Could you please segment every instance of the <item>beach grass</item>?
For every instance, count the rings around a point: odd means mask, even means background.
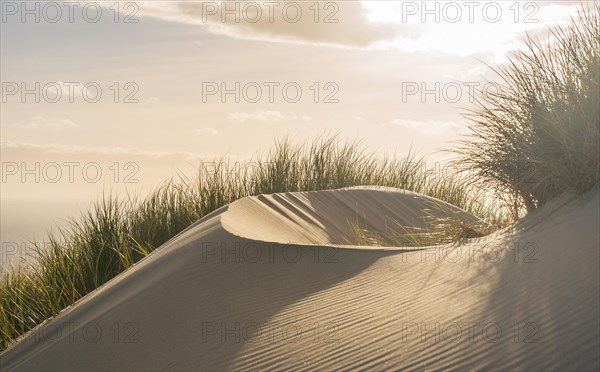
[[[600,174],[600,2],[582,6],[577,19],[571,19],[569,26],[552,28],[549,37],[542,39],[527,35],[525,41],[526,48],[510,56],[510,62],[494,70],[502,81],[487,92],[482,92],[476,108],[467,115],[471,121],[470,132],[455,151],[461,154],[457,163],[473,174],[473,178],[480,186],[490,190],[505,199],[511,199],[529,211],[540,207],[566,191],[581,195],[599,183]]]
[[[368,246],[391,247],[429,247],[463,242],[467,240],[485,236],[505,226],[507,222],[511,220],[507,217],[504,221],[495,220],[491,223],[477,218],[453,207],[437,202],[431,202],[429,207],[421,211],[422,226],[408,226],[391,219],[386,221],[383,232],[372,230],[367,221],[361,221],[359,217],[354,221],[348,221],[349,233],[345,240],[349,244]]]

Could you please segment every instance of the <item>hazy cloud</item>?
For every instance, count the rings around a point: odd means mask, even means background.
[[[450,133],[457,133],[466,129],[466,126],[460,124],[455,122],[431,120],[418,120],[400,119],[396,119],[391,122],[394,125],[407,129],[413,130],[422,134],[429,135],[446,135]]]
[[[196,129],[196,132],[200,133],[200,134],[217,136],[219,133],[215,128],[209,127],[205,127],[207,128],[202,128]]]
[[[14,127],[23,128],[27,129],[36,130],[40,129],[57,130],[73,128],[79,126],[68,118],[48,118],[41,116],[35,116],[31,121],[20,123],[15,123],[11,125]]]
[[[264,110],[260,110],[255,112],[250,113],[246,112],[238,112],[230,113],[230,116],[234,121],[243,123],[248,121],[267,122],[296,121],[312,121],[311,117],[306,115],[299,116],[294,113],[290,114],[284,114],[279,111]]]
[[[186,159],[215,158],[223,156],[218,154],[195,153],[185,152],[171,152],[149,151],[137,148],[109,147],[85,147],[73,145],[67,145],[51,143],[44,143],[40,144],[24,142],[0,141],[0,147],[3,151],[10,150],[23,150],[41,152],[47,154],[76,155],[108,155],[112,156],[116,155],[135,156],[139,156],[149,158],[183,157]]]
[[[323,44],[334,46],[357,47],[367,47],[375,42],[387,39],[393,32],[393,26],[370,23],[360,1],[336,1],[320,2],[298,1],[255,1],[247,2],[235,0],[223,1],[158,1],[141,3],[140,14],[168,20],[200,25],[206,27],[209,32],[242,39]]]
[[[332,1],[323,2],[301,1],[252,1],[227,0],[223,1],[157,1],[141,3],[140,14],[157,18],[203,26],[211,33],[240,39],[304,43],[355,48],[399,49],[411,53],[431,51],[464,56],[482,53],[493,53],[498,60],[508,51],[517,47],[513,42],[516,36],[524,32],[544,28],[549,24],[563,24],[570,16],[575,16],[579,3],[556,1],[541,2],[522,3],[517,7],[514,2],[490,1],[479,2],[409,1]],[[449,3],[458,4],[457,8],[446,10]],[[428,10],[435,9],[439,9],[432,14]],[[465,3],[476,4],[470,7]]]

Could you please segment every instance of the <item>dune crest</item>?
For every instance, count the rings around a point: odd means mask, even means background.
[[[418,194],[388,188],[364,187],[327,191],[275,194],[241,199],[204,217],[131,269],[90,294],[52,320],[34,329],[0,356],[1,370],[114,370],[349,369],[407,368],[412,369],[486,369],[587,370],[600,368],[599,279],[599,190],[559,207],[549,205],[507,230],[463,244],[422,248],[391,248],[348,246],[348,221],[367,222],[370,229],[384,233],[386,221],[391,219],[410,226],[423,226],[423,211],[436,200]]]

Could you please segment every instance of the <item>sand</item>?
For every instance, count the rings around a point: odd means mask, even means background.
[[[370,228],[384,232],[385,223],[391,219],[407,225],[422,226],[423,209],[429,208],[433,199],[412,193],[382,188],[355,188],[330,191],[276,194],[242,199],[203,218],[133,267],[27,335],[1,355],[0,370],[259,370],[414,369],[592,370],[600,368],[599,229],[600,210],[598,189],[578,199],[564,197],[537,211],[510,228],[465,243],[420,249],[348,246],[348,221],[368,222]]]

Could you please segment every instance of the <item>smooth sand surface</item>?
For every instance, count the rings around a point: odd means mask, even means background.
[[[355,188],[330,191],[276,194],[242,199],[203,218],[132,268],[27,335],[1,355],[0,370],[258,370],[411,369],[596,370],[600,368],[599,194],[597,189],[582,198],[558,200],[531,215],[514,226],[484,238],[460,244],[419,249],[359,247],[345,245],[349,236],[348,221],[367,222],[372,230],[384,232],[386,221],[395,220],[407,225],[423,226],[423,210],[431,207],[432,199],[412,193],[382,188]]]

